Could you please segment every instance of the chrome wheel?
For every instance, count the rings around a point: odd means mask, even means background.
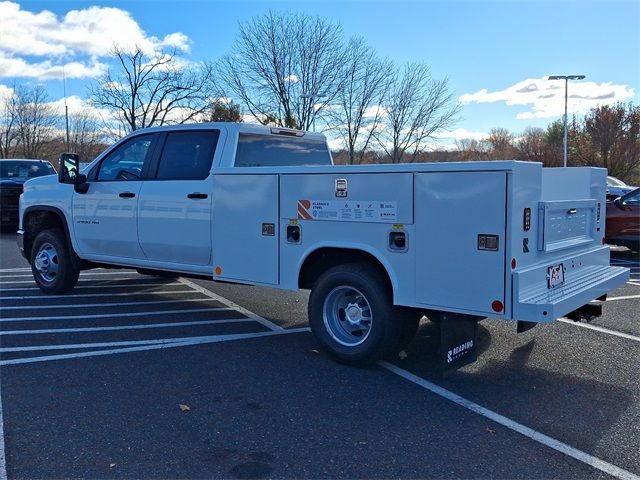
[[[359,290],[348,286],[340,286],[333,289],[325,299],[323,309],[323,320],[327,331],[335,341],[345,346],[354,347],[363,343],[370,334],[372,322],[372,312],[368,300]]]
[[[58,253],[55,248],[51,243],[43,243],[36,254],[34,260],[34,266],[43,281],[49,283],[53,282],[57,277],[59,269],[59,258]]]

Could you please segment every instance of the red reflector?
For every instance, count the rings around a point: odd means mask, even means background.
[[[514,269],[516,268],[517,264],[516,260],[514,257],[511,261],[511,268]]]
[[[492,302],[492,309],[496,312],[502,312],[504,307],[502,302],[498,300],[496,300]]]

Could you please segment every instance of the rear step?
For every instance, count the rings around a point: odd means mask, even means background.
[[[576,311],[582,312],[576,315],[581,318],[591,317],[597,312],[587,304],[595,298],[601,297],[628,278],[628,269],[621,267],[613,267],[606,265],[592,265],[566,272],[564,285],[550,290],[543,281],[527,290],[526,297],[522,294],[517,306],[520,317],[528,321],[541,322],[552,321],[560,317],[569,315]]]

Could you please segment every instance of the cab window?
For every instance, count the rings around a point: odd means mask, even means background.
[[[154,135],[142,135],[132,139],[117,148],[110,153],[101,161],[97,177],[97,181],[115,181],[138,180],[142,177],[142,171],[145,161],[150,154]]]
[[[168,133],[166,139],[159,162],[156,180],[202,180],[208,177],[210,172],[213,158],[219,136],[219,130],[199,130],[197,131],[181,131]]]
[[[317,138],[296,138],[272,135],[248,134],[241,133],[239,136],[235,161],[235,167],[255,167],[323,165],[331,165],[331,157],[325,140]]]

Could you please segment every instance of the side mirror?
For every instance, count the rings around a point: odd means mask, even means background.
[[[79,155],[74,153],[64,153],[60,155],[58,178],[59,183],[70,184],[74,185],[75,191],[79,193],[86,193],[88,190],[87,177],[83,174],[79,173],[80,169]]]
[[[59,164],[58,179],[59,183],[72,184],[77,184],[79,179],[79,169],[80,163],[78,154],[70,153],[61,153],[59,160]]]

